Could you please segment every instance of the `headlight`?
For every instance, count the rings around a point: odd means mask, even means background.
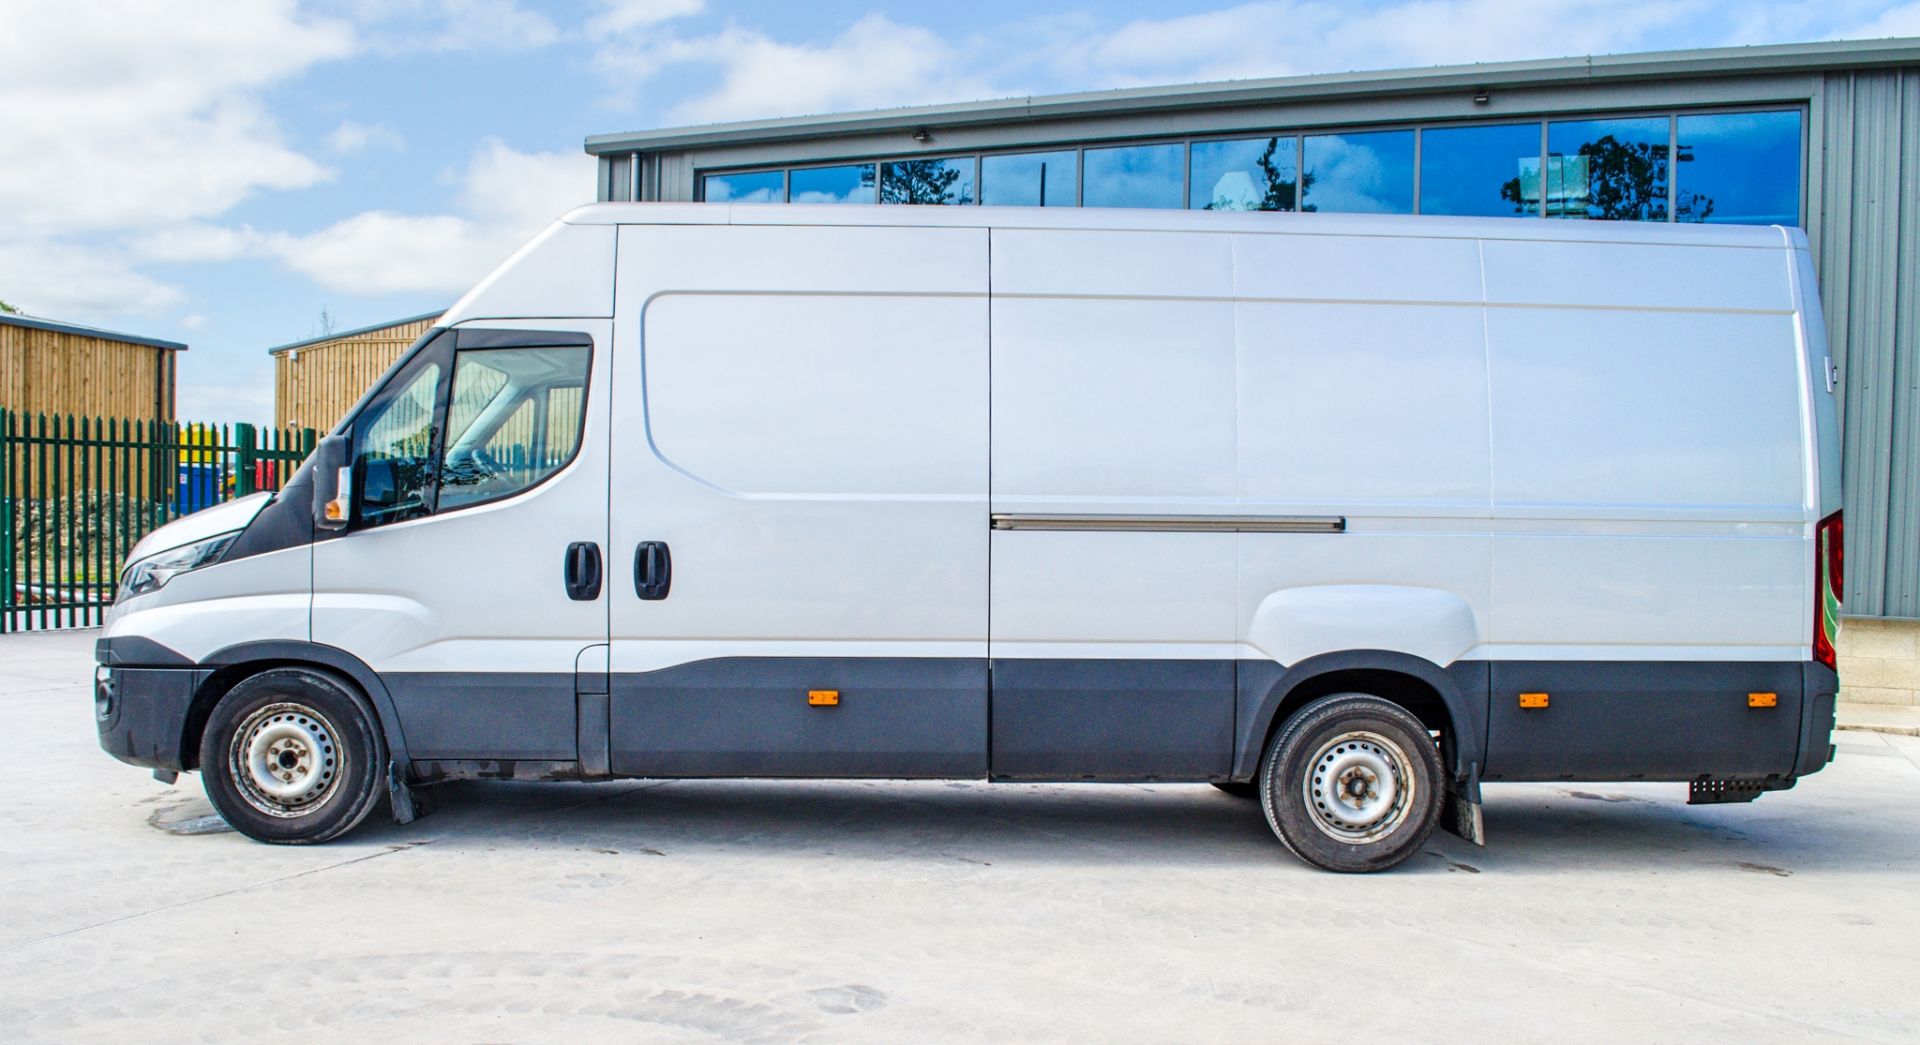
[[[158,553],[137,561],[124,572],[116,601],[153,592],[161,588],[175,576],[217,562],[242,531],[238,530]]]

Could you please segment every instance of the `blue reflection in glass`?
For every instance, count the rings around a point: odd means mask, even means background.
[[[880,202],[894,204],[962,205],[974,203],[974,156],[902,160],[882,164]]]
[[[1189,208],[1196,209],[1254,211],[1292,211],[1298,207],[1298,139],[1292,135],[1241,140],[1196,142],[1191,146]]]
[[[1411,213],[1413,208],[1413,177],[1414,133],[1410,130],[1310,136],[1304,140],[1303,210],[1330,212]]]
[[[1085,207],[1177,208],[1182,207],[1184,144],[1163,144],[1086,150],[1082,202]]]
[[[1767,112],[1679,116],[1676,220],[1714,223],[1799,225],[1801,190],[1801,114],[1797,111]]]
[[[832,204],[855,203],[873,203],[875,199],[875,166],[871,164],[792,170],[789,175],[789,201],[793,203],[819,203]]]
[[[702,198],[707,202],[724,203],[783,203],[784,174],[781,170],[760,172],[705,176],[702,181]]]
[[[984,204],[992,206],[1071,206],[1075,204],[1077,153],[1070,150],[1048,152],[993,155],[981,159],[981,199]]]
[[[1533,216],[1539,214],[1540,123],[1438,128],[1422,130],[1420,154],[1420,210],[1421,214],[1488,216]]]
[[[1667,221],[1669,119],[1665,117],[1549,122],[1547,151],[1545,216],[1610,220]]]

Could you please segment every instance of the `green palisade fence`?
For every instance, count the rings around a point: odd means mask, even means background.
[[[266,430],[249,424],[215,425],[0,412],[0,632],[98,626],[112,603],[120,570],[133,545],[149,531],[181,515],[258,491],[279,489],[316,444],[314,429]]]

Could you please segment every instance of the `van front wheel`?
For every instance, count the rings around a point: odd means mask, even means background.
[[[239,832],[258,841],[279,844],[313,844],[327,841],[354,828],[369,814],[380,795],[379,772],[385,761],[383,738],[365,701],[329,675],[301,668],[277,668],[254,675],[234,686],[216,705],[202,738],[199,763],[207,796],[221,816]]]
[[[1262,804],[1270,827],[1291,852],[1317,867],[1338,872],[1370,872],[1390,869],[1417,852],[1434,830],[1440,814],[1444,772],[1436,748],[1425,726],[1407,711],[1383,699],[1365,694],[1342,694],[1321,699],[1296,713],[1272,742],[1263,761],[1260,783]]]

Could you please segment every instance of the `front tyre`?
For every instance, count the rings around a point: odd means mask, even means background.
[[[1321,699],[1293,715],[1268,747],[1259,779],[1262,804],[1270,827],[1291,852],[1319,868],[1339,872],[1375,872],[1394,867],[1419,850],[1437,825],[1442,805],[1443,769],[1436,747],[1424,725],[1407,711],[1383,699],[1365,694],[1342,694]]]
[[[384,741],[366,701],[328,674],[301,668],[277,668],[249,677],[232,688],[216,705],[202,738],[199,762],[206,793],[219,814],[240,833],[258,841],[279,844],[314,844],[331,840],[361,823],[380,797],[380,768],[386,761]]]

